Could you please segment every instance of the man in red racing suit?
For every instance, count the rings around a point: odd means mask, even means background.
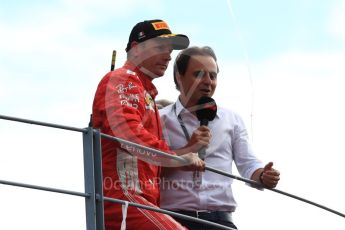
[[[185,35],[173,35],[164,21],[158,20],[139,22],[132,30],[126,51],[128,52],[127,61],[123,67],[108,73],[99,84],[94,99],[92,121],[93,127],[104,133],[175,155],[163,140],[158,111],[154,100],[158,92],[152,82],[155,77],[163,76],[168,64],[171,59],[170,55],[172,50],[186,48],[190,42]],[[160,165],[167,165],[170,159],[163,159],[153,154],[102,138],[102,164],[104,196],[155,207],[159,207]],[[129,206],[126,217],[123,221],[122,205],[105,201],[104,206],[105,226],[106,230],[122,229],[124,224],[127,229],[185,229],[169,215]],[[203,169],[205,163],[199,159],[195,153],[190,153],[185,156],[198,170]],[[145,35],[142,41],[139,37]]]

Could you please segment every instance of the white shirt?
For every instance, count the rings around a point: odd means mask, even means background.
[[[185,210],[234,211],[237,205],[231,189],[232,179],[209,171],[201,172],[202,181],[200,185],[195,185],[193,177],[194,172],[180,170],[172,168],[166,171],[163,170],[161,184],[161,195],[160,206],[165,209],[174,210]],[[254,154],[249,143],[248,135],[243,121],[239,115],[229,110],[218,107],[216,116],[214,120],[209,122],[208,127],[211,129],[212,137],[210,144],[206,151],[205,161],[206,165],[232,174],[232,162],[234,161],[239,172],[242,177],[249,179],[255,170],[265,167],[262,163]],[[196,117],[182,106],[179,100],[176,101],[176,110],[172,104],[160,110],[161,121],[165,140],[172,150],[184,147],[188,143],[177,117],[179,113],[190,136],[192,135],[193,131],[199,127],[200,123]]]

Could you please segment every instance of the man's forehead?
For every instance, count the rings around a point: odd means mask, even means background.
[[[216,63],[216,62],[212,56],[206,55],[202,55],[198,54],[196,55],[192,55],[190,59],[193,63],[198,63],[202,64],[209,63]]]
[[[192,55],[188,66],[189,68],[193,68],[195,70],[207,71],[218,72],[217,70],[217,66],[216,62],[211,56],[205,55]]]

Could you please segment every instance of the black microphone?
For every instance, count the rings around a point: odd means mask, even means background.
[[[209,97],[204,96],[200,98],[197,103],[197,108],[196,113],[197,117],[200,122],[200,126],[205,125],[207,126],[209,121],[211,121],[215,118],[217,111],[217,106],[215,100],[210,97]]]
[[[204,125],[207,126],[209,121],[211,121],[215,118],[217,111],[217,106],[215,100],[210,97],[209,97],[204,96],[200,98],[197,103],[197,108],[196,113],[197,117],[200,122],[200,126]],[[204,159],[206,154],[206,148],[203,148],[199,150],[198,154],[201,159]]]

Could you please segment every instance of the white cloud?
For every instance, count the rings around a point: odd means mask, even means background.
[[[339,1],[338,4],[335,5],[330,14],[329,26],[329,33],[337,38],[344,39],[345,39],[345,28],[344,24],[345,20],[345,2],[343,1]]]
[[[110,16],[121,17],[140,11],[144,9],[148,12],[159,12],[163,6],[161,0],[150,0],[149,3],[139,0],[129,0],[125,1],[119,0],[77,0],[71,1],[67,0],[63,0],[64,4],[73,11],[76,10],[79,12],[85,12],[83,13],[90,15],[89,17],[96,20],[100,17],[108,17]]]
[[[46,5],[31,7],[25,15],[19,15],[10,21],[4,20],[0,25],[0,31],[2,35],[2,41],[0,45],[0,50],[9,52],[8,54],[19,52],[35,52],[40,47],[47,52],[57,52],[69,45],[84,44],[96,35],[86,30],[94,25],[100,25],[111,24],[109,21],[113,20],[114,27],[108,29],[111,31],[116,31],[116,26],[120,25],[122,20],[128,15],[136,14],[134,12],[141,11],[145,6],[145,10],[149,12],[159,12],[162,6],[160,0],[151,1],[150,7],[147,7],[147,3],[139,0],[120,1],[104,0],[86,0],[88,1],[76,0],[72,1],[68,0],[64,0],[58,2],[53,5]],[[117,38],[104,38],[113,42],[117,40],[122,41],[127,39],[128,34],[122,35]],[[103,45],[99,43],[96,45]]]
[[[82,11],[85,16],[81,17],[76,10],[74,14],[63,7],[58,7],[54,10],[48,5],[45,9],[33,9],[33,17],[26,20],[20,18],[12,23],[0,22],[0,31],[2,38],[0,45],[1,55],[0,74],[0,100],[2,113],[47,120],[48,115],[50,119],[66,117],[66,109],[57,110],[58,105],[67,101],[74,105],[68,109],[70,119],[74,116],[77,106],[83,105],[79,111],[84,111],[86,117],[88,116],[92,102],[92,98],[99,79],[109,70],[111,52],[114,47],[124,47],[127,34],[123,37],[122,33],[115,37],[101,37],[86,30],[88,24],[95,15],[91,13],[93,7],[88,8],[89,12]],[[74,2],[70,9],[79,5]],[[89,1],[93,5],[96,1]]]
[[[343,190],[339,184],[342,175],[344,146],[343,141],[343,131],[345,127],[343,104],[345,93],[343,89],[343,78],[345,74],[345,53],[314,53],[290,52],[251,64],[254,84],[254,134],[253,138],[255,151],[264,162],[273,161],[282,174],[279,189],[298,195],[339,211],[345,211],[341,204]],[[263,207],[280,212],[270,212],[270,216],[273,221],[272,225],[279,226],[281,222],[287,223],[278,229],[289,229],[294,228],[296,224],[289,224],[286,220],[286,215],[298,221],[299,225],[307,229],[315,217],[322,216],[318,221],[318,226],[327,226],[331,221],[342,227],[341,219],[322,210],[286,197],[268,192],[263,194],[252,190],[248,191],[241,185],[234,183],[234,190],[238,194],[237,199],[240,205],[237,214],[245,211],[250,216],[257,218],[255,228],[260,229],[267,228],[267,220],[263,220],[263,216],[256,217],[257,207]],[[247,71],[244,65],[234,63],[230,60],[224,63],[231,63],[224,67],[228,70],[220,75],[219,82],[223,82],[218,87],[218,98],[222,104],[240,111],[246,119],[246,126],[250,128],[249,109],[240,109],[249,103],[250,88]],[[254,226],[239,218],[235,220],[242,229],[252,229]],[[256,211],[252,211],[254,203]],[[237,84],[237,88],[231,84]],[[232,102],[238,100],[237,104]]]
[[[139,0],[125,1],[98,0],[76,1],[65,0],[53,5],[32,6],[23,17],[17,16],[14,21],[0,20],[1,41],[0,46],[0,109],[2,114],[80,127],[87,125],[94,92],[100,79],[110,67],[111,49],[124,47],[129,35],[121,30],[113,37],[99,35],[88,30],[89,25],[108,24],[112,20],[124,20],[144,9],[153,13],[160,11],[161,1],[150,1],[149,8],[147,2]],[[343,105],[344,94],[342,80],[345,75],[344,65],[345,55],[341,53],[312,53],[290,52],[262,61],[252,62],[252,76],[254,84],[254,140],[256,152],[264,161],[273,160],[282,173],[281,189],[310,198],[339,210],[343,209],[341,198],[345,191],[338,186],[343,168],[341,157],[344,152],[342,132],[345,128]],[[0,170],[3,179],[10,179],[55,187],[82,190],[81,134],[72,135],[57,131],[0,120],[1,151]],[[15,223],[18,230],[23,225],[43,229],[49,226],[53,229],[85,229],[84,206],[82,197],[75,203],[67,198],[60,199],[43,193],[2,186],[5,195],[1,201],[0,215],[4,217],[0,229],[7,229]],[[327,229],[326,223],[339,223],[339,216],[333,219],[297,202],[254,190],[241,193],[247,188],[242,184],[235,188],[239,203],[238,216],[246,216],[251,218],[237,218],[240,229],[277,229],[292,229],[298,221],[306,230],[316,217],[322,216],[317,225]],[[246,124],[250,127],[251,89],[247,66],[232,60],[220,60],[221,71],[216,97],[217,104],[237,110],[245,118]],[[173,87],[171,64],[166,76],[157,82],[160,97],[175,100],[178,92]],[[334,13],[331,22],[332,33],[341,38],[345,37],[342,25],[344,8],[343,4]],[[30,217],[20,222],[16,221],[18,204],[23,204],[20,209]],[[123,48],[119,50],[117,66],[124,62]],[[199,34],[202,27],[195,25],[190,34]],[[47,222],[38,223],[34,215],[41,215]],[[62,221],[53,226],[47,224],[54,222],[57,215]],[[40,139],[31,138],[40,131],[44,132]],[[45,195],[43,202],[38,202],[38,195]],[[269,226],[266,222],[273,219],[276,225]],[[286,223],[287,217],[296,221]],[[191,37],[195,45],[199,39]],[[28,207],[35,207],[34,214]],[[256,215],[261,209],[265,214]],[[191,27],[182,23],[182,28]]]

